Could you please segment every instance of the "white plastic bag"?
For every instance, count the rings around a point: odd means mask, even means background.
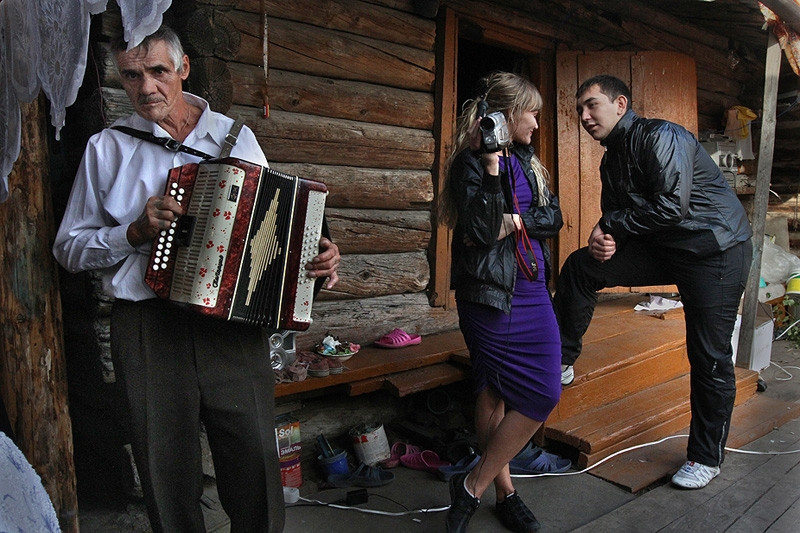
[[[784,283],[789,277],[794,270],[800,270],[800,258],[788,252],[778,245],[771,242],[768,237],[764,237],[764,243],[762,255],[761,270],[761,277],[768,283]]]

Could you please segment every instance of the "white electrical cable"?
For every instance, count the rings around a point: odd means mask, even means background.
[[[511,478],[532,478],[550,476],[567,476],[583,474],[599,466],[609,460],[624,453],[638,449],[659,444],[672,439],[679,438],[688,438],[688,435],[681,434],[669,436],[656,441],[649,442],[633,446],[616,452],[608,456],[594,464],[582,470],[573,472],[528,474],[512,474]],[[421,514],[446,511],[450,506],[439,507],[435,508],[427,508],[398,512],[388,512],[329,503],[301,497],[298,500],[313,504],[317,504],[337,509],[358,511],[363,513],[390,516],[402,516],[414,514]],[[800,449],[787,451],[773,451],[763,452],[739,449],[726,447],[725,450],[729,452],[756,455],[786,455],[800,453]],[[796,367],[786,367],[789,368],[800,368]]]
[[[375,514],[387,516],[402,516],[414,514],[421,514],[445,511],[449,509],[449,505],[444,507],[416,509],[407,511],[397,512],[380,511],[372,509],[367,509],[330,503],[324,502],[317,500],[310,499],[303,497],[299,497],[300,500],[308,503],[317,504],[337,509],[358,511],[364,513],[371,514]]]
[[[769,363],[775,366],[789,377],[780,377],[776,376],[775,379],[778,381],[789,381],[793,379],[793,375],[785,369],[793,369],[800,370],[800,367],[794,366],[782,366],[774,362]]]

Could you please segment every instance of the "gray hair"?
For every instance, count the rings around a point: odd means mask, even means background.
[[[181,74],[183,66],[183,58],[185,54],[180,39],[175,31],[166,25],[162,25],[158,30],[144,38],[140,44],[135,47],[135,49],[140,49],[146,52],[154,42],[164,42],[167,46],[170,57],[177,72]],[[115,63],[118,54],[127,51],[127,44],[122,37],[112,42],[112,50]]]

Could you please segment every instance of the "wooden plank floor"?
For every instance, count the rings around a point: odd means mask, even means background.
[[[695,491],[678,490],[667,485],[643,494],[631,501],[575,530],[582,533],[602,531],[671,532],[700,531],[738,533],[766,532],[775,533],[795,533],[800,530],[800,453],[757,455],[734,453],[728,453],[720,475],[704,489]],[[768,452],[783,452],[800,450],[800,418],[787,423],[767,438],[759,440],[752,446],[743,446],[747,451]]]

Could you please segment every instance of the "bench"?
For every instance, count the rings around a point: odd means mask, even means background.
[[[308,376],[304,381],[275,384],[275,398],[284,398],[298,394],[327,389],[342,391],[352,396],[384,389],[399,397],[463,380],[469,376],[468,368],[463,364],[466,347],[460,329],[424,336],[420,344],[401,348],[389,349],[372,346],[364,347],[344,364],[345,370],[341,373],[321,378]]]

